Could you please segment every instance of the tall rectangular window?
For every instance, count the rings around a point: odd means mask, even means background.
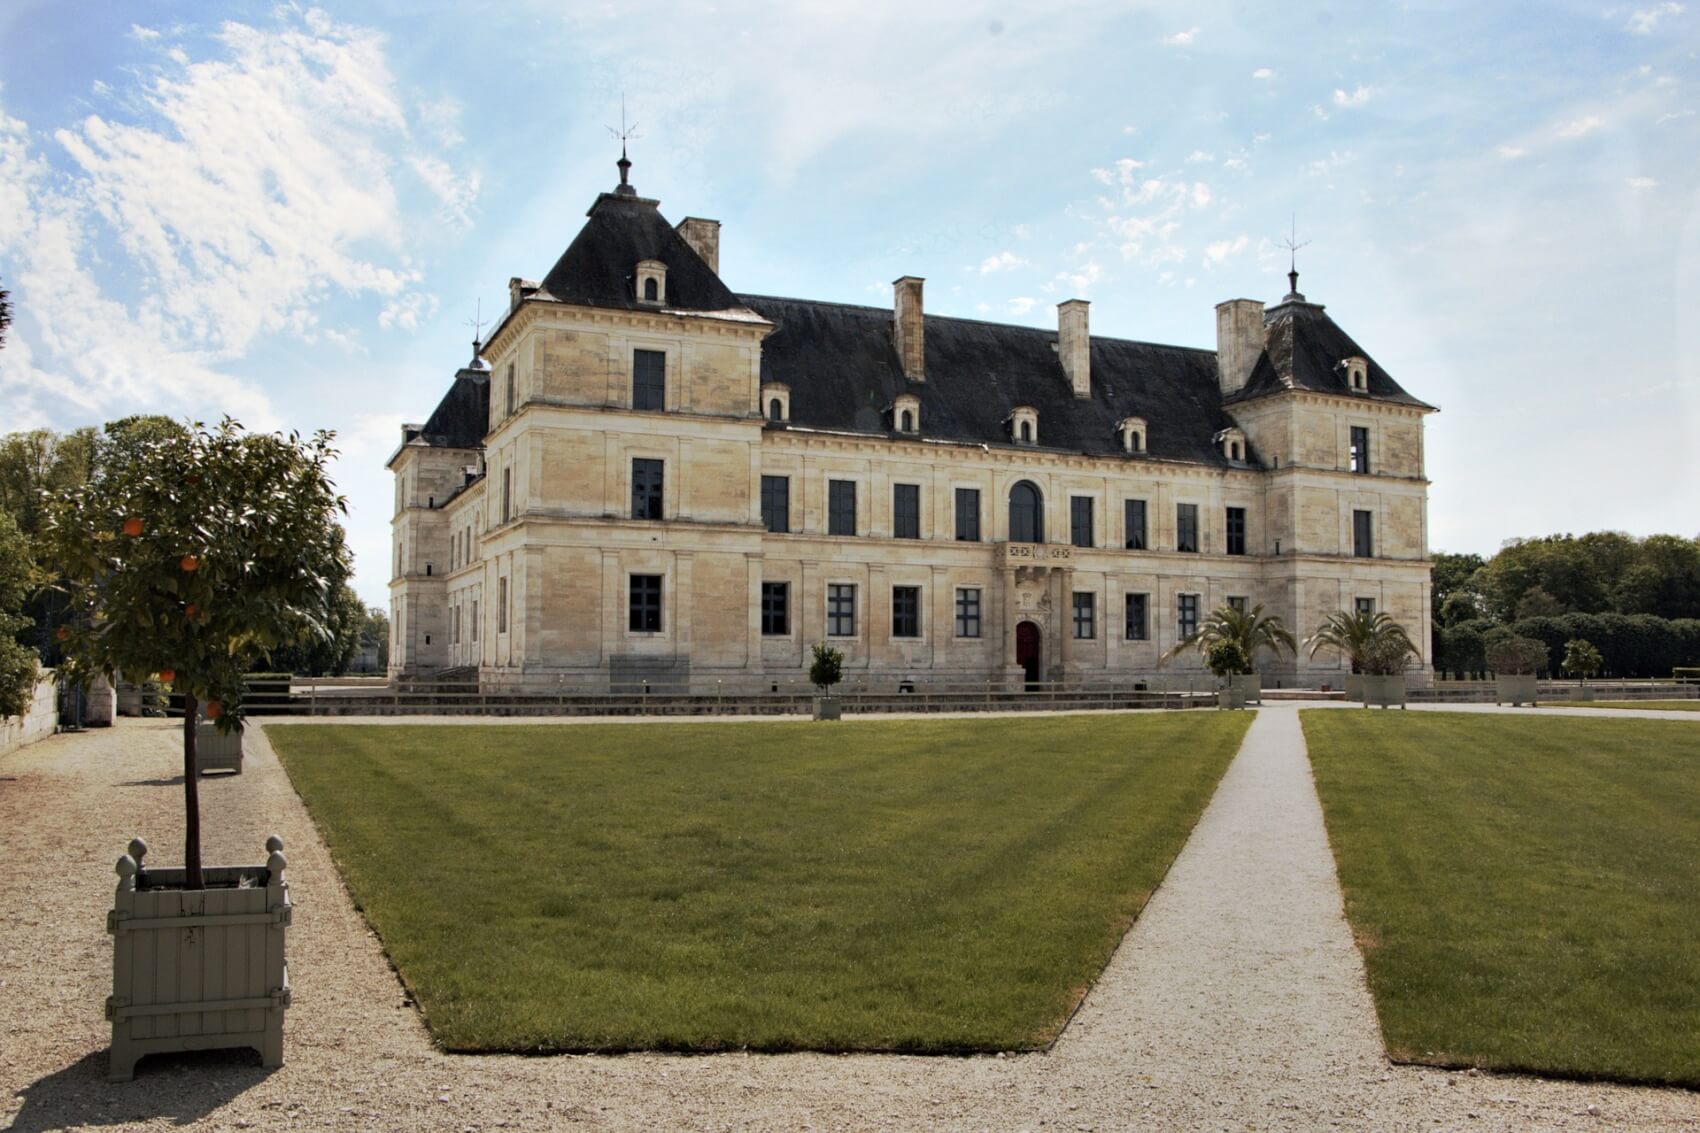
[[[763,475],[761,483],[761,509],[764,528],[771,533],[789,533],[789,477]]]
[[[1090,639],[1095,637],[1095,594],[1090,592],[1074,592],[1072,597],[1073,635],[1075,639]]]
[[[960,588],[956,590],[955,605],[955,636],[965,638],[977,638],[981,636],[981,591],[977,588]]]
[[[1199,549],[1198,508],[1196,504],[1183,504],[1177,504],[1176,537],[1176,551],[1197,553]]]
[[[895,538],[916,539],[920,538],[920,511],[919,486],[912,484],[893,484],[893,533]]]
[[[1227,606],[1231,609],[1242,614],[1246,613],[1248,608],[1248,598],[1245,596],[1228,596],[1226,600]]]
[[[515,410],[516,367],[514,363],[510,363],[507,368],[506,379],[506,416],[511,417]]]
[[[1350,470],[1355,473],[1366,473],[1370,472],[1369,459],[1369,428],[1355,426],[1350,428]]]
[[[1226,512],[1226,553],[1230,555],[1246,555],[1246,509],[1238,507],[1227,507]]]
[[[1143,499],[1130,499],[1125,501],[1124,510],[1125,545],[1126,549],[1143,550],[1147,549],[1147,502]]]
[[[789,587],[787,582],[763,582],[761,596],[761,633],[765,636],[783,636],[789,633],[788,625]]]
[[[460,606],[451,607],[451,644],[459,644],[461,639],[460,634]]]
[[[471,605],[470,634],[471,641],[477,642],[479,633],[479,604],[478,600],[474,600]]]
[[[663,486],[664,464],[663,460],[635,457],[632,461],[631,488],[632,502],[631,514],[633,519],[659,520],[663,518]]]
[[[1182,594],[1177,596],[1177,630],[1179,639],[1188,637],[1197,631],[1199,622],[1199,594]]]
[[[512,519],[511,468],[504,468],[502,480],[502,519],[504,523]]]
[[[1125,597],[1124,637],[1131,641],[1143,641],[1149,638],[1148,595],[1143,593],[1129,593]]]
[[[912,638],[920,636],[920,588],[911,586],[895,586],[892,591],[892,636],[898,638]]]
[[[843,480],[830,480],[829,485],[829,534],[837,536],[854,536],[856,532],[856,482]]]
[[[980,541],[980,493],[978,489],[966,488],[956,488],[955,493],[955,539],[959,541],[976,542]]]
[[[498,580],[498,633],[504,633],[508,632],[508,580],[505,576]]]
[[[1071,527],[1071,544],[1076,547],[1089,548],[1095,546],[1094,531],[1093,498],[1085,496],[1071,496],[1070,501]]]
[[[665,352],[639,349],[634,351],[633,364],[632,409],[660,411],[665,409]]]
[[[851,584],[829,584],[827,588],[827,632],[829,636],[847,637],[855,635],[855,586]]]
[[[1355,557],[1374,557],[1373,536],[1373,516],[1370,510],[1353,510],[1353,553]]]
[[[629,586],[629,630],[633,632],[659,632],[662,627],[662,575],[630,575]]]
[[[1373,598],[1360,597],[1355,599],[1355,610],[1358,615],[1365,617],[1369,617],[1374,615],[1376,611],[1376,600]]]

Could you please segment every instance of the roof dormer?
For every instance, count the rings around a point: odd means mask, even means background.
[[[1244,464],[1247,460],[1248,448],[1244,432],[1236,426],[1218,431],[1213,438],[1213,443],[1225,458],[1236,464]]]
[[[1361,356],[1351,356],[1341,361],[1338,365],[1346,380],[1349,391],[1355,394],[1367,395],[1369,391],[1367,359]]]
[[[763,417],[770,423],[785,423],[790,420],[789,399],[790,389],[787,384],[779,382],[768,382],[761,385],[760,392]]]
[[[1118,421],[1116,428],[1123,451],[1131,455],[1141,455],[1145,453],[1147,441],[1147,424],[1144,418],[1129,416]]]
[[[892,426],[895,431],[904,434],[918,434],[920,430],[920,402],[917,396],[908,393],[897,396],[892,407]]]
[[[636,298],[640,303],[660,306],[666,302],[666,285],[667,265],[659,260],[646,259],[638,262],[635,275]]]
[[[1018,444],[1035,446],[1038,442],[1038,412],[1034,407],[1025,405],[1015,407],[1007,421],[1011,440]]]

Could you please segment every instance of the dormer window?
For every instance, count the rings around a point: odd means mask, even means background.
[[[1367,359],[1355,356],[1343,360],[1341,366],[1345,370],[1348,387],[1352,393],[1368,394]]]
[[[1135,455],[1142,454],[1146,451],[1146,437],[1147,429],[1145,419],[1136,417],[1127,417],[1117,423],[1117,431],[1124,452]]]
[[[636,270],[636,290],[639,301],[645,304],[653,304],[658,306],[666,302],[666,278],[667,268],[665,264],[656,260],[643,260],[638,263]]]
[[[1243,431],[1236,427],[1230,427],[1215,434],[1213,441],[1218,449],[1226,459],[1235,464],[1245,463],[1247,456],[1247,443]]]
[[[1037,444],[1038,434],[1038,417],[1037,410],[1030,406],[1018,406],[1013,411],[1009,420],[1012,440],[1019,444],[1032,445]]]
[[[918,397],[910,394],[904,394],[896,398],[893,409],[893,423],[898,432],[906,434],[918,434],[920,427],[920,406]]]
[[[789,386],[783,383],[771,382],[762,384],[760,392],[763,417],[770,423],[783,423],[790,421],[789,400]]]

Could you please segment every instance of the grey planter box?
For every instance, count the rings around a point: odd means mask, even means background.
[[[818,696],[814,699],[813,720],[841,720],[841,703],[838,697],[832,696]]]
[[[1508,701],[1515,707],[1525,703],[1534,706],[1538,705],[1537,678],[1531,674],[1526,675],[1496,675],[1495,680],[1496,703],[1503,704]]]
[[[1565,693],[1566,698],[1573,701],[1591,702],[1595,700],[1595,690],[1593,686],[1584,684],[1567,689]]]
[[[1343,686],[1346,700],[1361,700],[1363,696],[1363,674],[1352,673],[1345,676]]]
[[[237,1047],[254,1047],[267,1068],[283,1065],[283,1015],[291,1000],[285,956],[285,938],[291,911],[281,838],[267,839],[268,859],[264,865],[204,868],[205,891],[184,891],[184,869],[144,869],[145,842],[136,838],[117,864],[119,882],[106,928],[114,937],[113,993],[105,1005],[112,1031],[108,1078],[113,1081],[132,1080],[136,1062],[146,1054]]]
[[[1221,688],[1216,691],[1219,709],[1233,709],[1245,707],[1243,693],[1233,688]]]
[[[1248,704],[1261,704],[1261,678],[1258,673],[1229,676],[1230,687],[1238,693],[1239,700],[1235,707],[1244,707]]]
[[[1407,677],[1403,674],[1381,676],[1359,675],[1357,679],[1360,684],[1363,707],[1378,706],[1385,708],[1397,706],[1404,710],[1407,704]]]
[[[209,771],[223,770],[241,773],[243,761],[243,738],[241,730],[233,731],[227,735],[220,734],[214,724],[203,720],[197,725],[196,742],[196,766],[199,773],[204,774]]]

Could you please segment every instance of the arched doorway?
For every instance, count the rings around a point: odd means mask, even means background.
[[[1024,669],[1027,691],[1036,691],[1041,679],[1041,633],[1037,624],[1031,621],[1021,621],[1016,628],[1016,663]]]

